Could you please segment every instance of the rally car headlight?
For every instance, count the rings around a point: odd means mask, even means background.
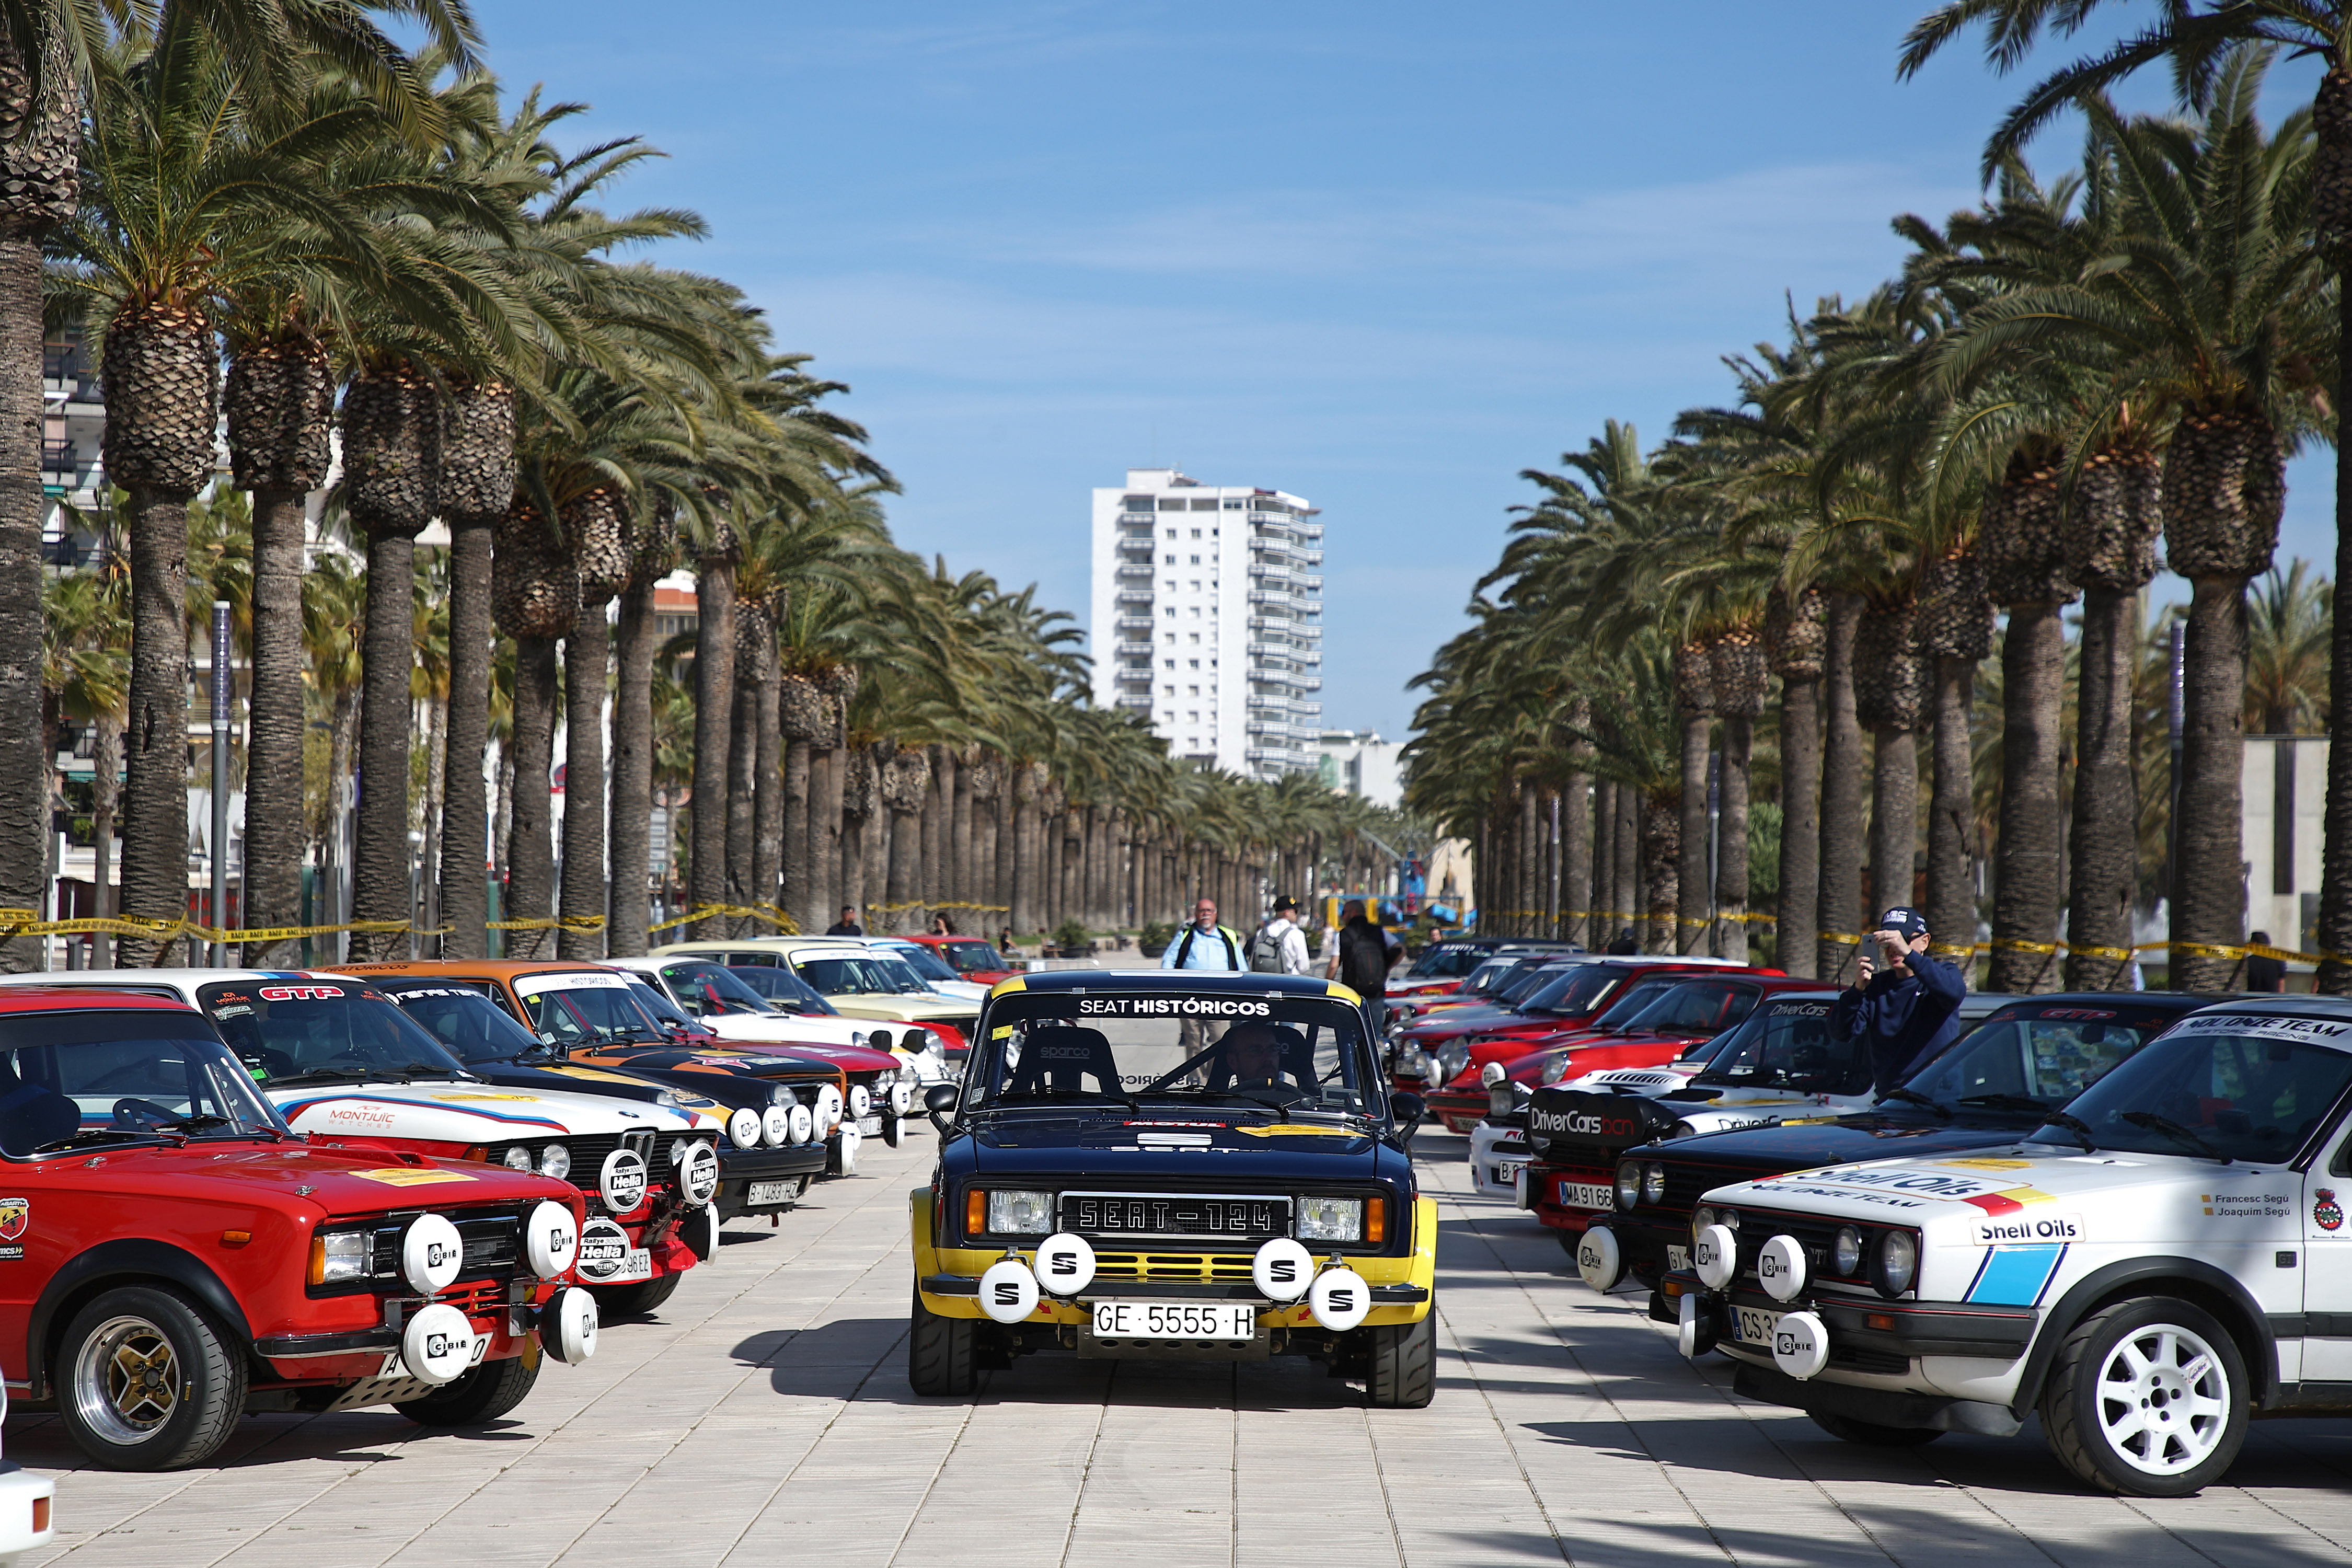
[[[372,1231],[340,1231],[319,1234],[312,1239],[308,1277],[311,1285],[326,1285],[366,1278],[371,1275]]]
[[[508,1168],[520,1172],[527,1172],[532,1169],[533,1162],[530,1150],[525,1146],[518,1145],[508,1149],[503,1156],[503,1164]]]
[[[867,1047],[869,1042],[869,1036],[866,1031],[859,1030],[853,1030],[851,1037],[851,1044],[856,1047],[863,1048]]]
[[[1911,1232],[1897,1230],[1885,1233],[1878,1247],[1874,1282],[1881,1294],[1890,1299],[1901,1296],[1912,1287],[1916,1278],[1918,1257],[1917,1239]]]
[[[1511,1088],[1506,1082],[1489,1088],[1489,1118],[1506,1118],[1516,1110],[1516,1102]]]
[[[540,1173],[553,1179],[562,1180],[567,1178],[571,1171],[572,1160],[568,1148],[559,1143],[551,1143],[543,1150],[539,1163]]]
[[[1567,1077],[1570,1059],[1567,1053],[1563,1052],[1549,1057],[1540,1072],[1540,1083],[1545,1086],[1556,1085]]]
[[[1045,1235],[1051,1230],[1052,1194],[1046,1192],[1025,1190],[992,1190],[987,1193],[986,1228],[990,1233],[1003,1235]]]
[[[1643,1166],[1640,1191],[1643,1201],[1654,1205],[1663,1203],[1666,1187],[1666,1173],[1662,1164],[1652,1163]]]
[[[1863,1239],[1857,1227],[1844,1225],[1836,1232],[1833,1242],[1832,1256],[1835,1271],[1842,1276],[1852,1278],[1860,1274],[1864,1253]]]
[[[1299,1241],[1355,1242],[1362,1237],[1364,1202],[1361,1198],[1309,1197],[1299,1200],[1294,1233]]]
[[[1625,1162],[1618,1167],[1615,1184],[1615,1195],[1618,1208],[1622,1211],[1631,1211],[1639,1201],[1642,1185],[1641,1167],[1638,1162]]]
[[[1717,1211],[1707,1205],[1701,1205],[1694,1209],[1691,1220],[1691,1229],[1694,1237],[1718,1222]]]

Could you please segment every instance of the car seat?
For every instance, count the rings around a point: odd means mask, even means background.
[[[1315,1083],[1313,1055],[1302,1031],[1286,1026],[1272,1026],[1281,1076],[1298,1087],[1312,1088]],[[1207,1080],[1207,1089],[1213,1091],[1227,1089],[1236,1079],[1226,1052],[1220,1047]]]
[[[9,1063],[0,1062],[0,1148],[12,1156],[26,1157],[45,1144],[72,1136],[80,1127],[80,1111],[74,1100],[41,1085],[23,1081]]]
[[[1083,1027],[1055,1027],[1036,1030],[1024,1042],[1020,1061],[1007,1092],[1013,1094],[1082,1089],[1081,1078],[1092,1078],[1099,1093],[1114,1096],[1122,1092],[1115,1054],[1107,1037],[1100,1031]]]

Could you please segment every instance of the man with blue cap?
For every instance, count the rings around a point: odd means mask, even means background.
[[[1832,1028],[1844,1038],[1866,1040],[1871,1053],[1874,1092],[1882,1098],[1916,1066],[1940,1051],[1959,1034],[1958,1008],[1968,988],[1959,969],[1928,954],[1929,932],[1923,916],[1912,908],[1887,909],[1877,930],[1865,938],[1853,985],[1840,996],[1832,1012]]]

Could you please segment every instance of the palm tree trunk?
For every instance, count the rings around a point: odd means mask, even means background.
[[[488,519],[451,523],[448,738],[442,784],[444,823],[437,871],[442,923],[450,928],[441,949],[446,957],[478,959],[487,956],[488,804],[484,763],[488,749],[493,629],[491,620],[492,530]],[[256,641],[258,658],[259,616],[257,608]],[[261,521],[256,513],[257,549]]]
[[[2352,955],[2352,744],[2330,744],[2325,813],[2325,830],[2316,946],[2323,953]],[[2335,514],[2337,521],[2329,671],[2330,713],[2352,716],[2352,462],[2338,461],[2335,469]],[[2336,406],[2344,409],[2352,396],[2352,289],[2339,264],[2337,312],[2339,393]],[[2337,957],[2321,963],[2313,984],[2316,991],[2336,994],[2352,994],[2352,963]],[[2334,82],[2339,104],[2352,83]],[[2341,163],[2329,188],[2340,196]]]
[[[1681,729],[1676,917],[1669,952],[1686,953],[1702,951],[1708,933],[1706,921],[1708,895],[1707,774],[1713,719],[1707,714],[1685,712],[1682,717]]]
[[[1837,984],[1850,980],[1861,934],[1850,929],[1859,922],[1861,900],[1863,735],[1856,716],[1853,688],[1853,640],[1863,606],[1859,595],[1839,593],[1830,600],[1822,681],[1827,711],[1822,762],[1816,976]]]
[[[976,830],[980,823],[972,794],[972,758],[969,752],[958,752],[953,772],[954,785],[950,800],[950,872],[947,896],[950,901],[963,903],[981,901],[974,876],[977,855]],[[960,929],[978,935],[983,926],[971,910],[958,910],[955,919]]]
[[[1716,900],[1720,913],[1717,942],[1721,956],[1741,963],[1748,961],[1748,926],[1741,917],[1747,913],[1749,897],[1749,815],[1754,720],[1743,711],[1724,714],[1720,789],[1720,836]]]
[[[2138,809],[2132,742],[2133,679],[2137,612],[2137,595],[2093,587],[2085,589],[2078,657],[2077,734],[2068,883],[2068,950],[2063,984],[2067,991],[2126,989],[2137,875]]]
[[[606,915],[611,884],[606,864],[604,835],[606,826],[604,711],[611,638],[603,604],[583,605],[563,647],[566,755],[560,914],[566,919],[586,919]],[[592,961],[604,956],[605,934],[603,931],[562,928],[557,931],[557,957]]]
[[[2177,846],[2170,911],[2170,984],[2174,989],[2210,992],[2231,987],[2242,960],[2207,949],[2228,949],[2245,941],[2242,831],[2243,700],[2247,650],[2247,618],[2243,578],[2195,578],[2186,636],[2180,781],[2175,816]]]
[[[763,637],[754,644],[761,661],[754,690],[752,764],[753,772],[751,883],[758,904],[776,907],[782,897],[785,806],[783,799],[782,702],[772,622]],[[770,934],[777,929],[763,923],[754,929]]]
[[[1616,793],[1616,826],[1613,843],[1619,905],[1624,915],[1623,930],[1633,933],[1638,945],[1643,936],[1646,906],[1642,876],[1643,822],[1643,804],[1641,791],[1630,784],[1621,784]]]
[[[2003,780],[1998,827],[1991,956],[1985,984],[1990,992],[2020,994],[2052,989],[2061,971],[2053,952],[2035,950],[2055,940],[2061,894],[2059,771],[2063,668],[2062,610],[2055,602],[2011,605],[2003,646]],[[2234,885],[2238,873],[2237,818],[2227,823],[2230,838],[2228,874]]]
[[[557,647],[553,638],[518,638],[511,737],[514,763],[507,866],[507,919],[545,918],[553,914],[552,797],[550,787],[558,690]],[[544,929],[506,931],[505,952],[511,959],[538,959],[551,954],[554,945]]]
[[[949,813],[944,807],[952,782],[942,778],[942,770],[952,765],[948,760],[948,748],[934,742],[927,747],[929,774],[919,816],[920,863],[915,895],[926,906],[916,930],[929,930],[929,907],[948,901],[943,868]]]
[[[607,912],[608,952],[616,956],[642,956],[649,944],[651,859],[650,840],[653,768],[651,681],[656,642],[652,609],[654,584],[649,580],[626,586],[619,595],[614,640],[615,681],[612,723],[612,767],[609,839],[612,870]]]
[[[1641,831],[1641,867],[1646,881],[1647,939],[1643,950],[1656,954],[1675,952],[1675,915],[1679,906],[1677,881],[1680,865],[1681,802],[1674,792],[1666,792],[1643,801]]]
[[[300,919],[301,861],[305,840],[303,739],[305,731],[302,637],[303,497],[299,492],[263,489],[253,493],[251,672],[247,724],[247,790],[243,925],[254,929],[296,924]],[[247,943],[242,963],[260,968],[284,963],[290,943]]]
[[[1911,905],[1914,901],[1918,778],[1916,736],[1911,729],[1882,723],[1874,727],[1871,877],[1873,910]]]
[[[725,821],[726,837],[725,902],[743,906],[754,896],[751,871],[755,851],[756,742],[757,702],[744,650],[739,647],[729,742]],[[723,926],[729,934],[740,937],[755,934],[760,928],[743,916],[730,916]],[[742,612],[738,608],[739,630]]]
[[[1593,882],[1590,944],[1596,951],[1604,950],[1615,938],[1619,923],[1615,851],[1617,784],[1607,778],[1597,781],[1593,790]],[[1478,891],[1475,881],[1478,868],[1474,866],[1474,892]]]
[[[398,531],[382,531],[368,539],[367,615],[363,650],[365,696],[360,742],[360,795],[352,918],[359,921],[410,921],[412,876],[408,797],[413,714],[410,684],[415,664],[414,539]],[[404,931],[352,932],[354,960],[384,961],[408,956],[410,937]]]
[[[187,768],[188,666],[186,626],[186,503],[156,492],[131,491],[125,507],[131,546],[132,668],[129,698],[121,882],[122,911],[126,916],[175,921],[186,917],[188,905]],[[126,937],[121,947],[125,966],[141,966],[169,958],[173,944]],[[38,909],[39,856],[48,827],[45,814],[29,838],[36,859],[35,894],[26,906]],[[48,795],[44,773],[30,796],[37,812]],[[33,746],[40,745],[37,703],[31,722]]]
[[[714,555],[700,562],[697,584],[698,614],[695,662],[695,726],[692,795],[693,808],[689,904],[696,908],[729,902],[727,871],[730,767],[734,693],[734,565]],[[717,940],[730,933],[732,923],[720,917],[695,921],[688,932],[694,940]]]
[[[804,931],[824,929],[822,925],[810,927],[815,856],[811,823],[812,748],[808,741],[787,739],[783,750],[782,799],[782,907]]]
[[[112,856],[122,763],[122,730],[120,721],[102,712],[93,722],[93,911],[101,918],[117,912],[112,888]],[[92,968],[113,968],[112,952],[115,939],[105,933],[93,933],[91,940]]]
[[[1972,973],[1977,917],[1972,872],[1974,851],[1971,837],[1974,820],[1970,724],[1975,661],[1963,658],[1937,659],[1932,738],[1934,772],[1931,793],[1925,914],[1937,949],[1967,976]]]
[[[420,858],[420,908],[416,924],[426,931],[439,928],[440,898],[437,880],[433,873],[441,856],[445,817],[443,791],[447,752],[447,700],[435,696],[428,703],[426,789],[423,852]]]
[[[1600,948],[1599,923],[1591,915],[1596,896],[1594,872],[1596,850],[1594,790],[1591,774],[1575,771],[1568,773],[1562,801],[1561,898],[1563,908],[1563,940],[1593,948]]]
[[[810,896],[810,931],[821,931],[832,922],[833,911],[845,902],[843,893],[844,837],[844,756],[839,747],[825,747],[812,755],[812,836],[816,859]]]
[[[1780,788],[1781,823],[1774,953],[1777,965],[1792,976],[1810,977],[1817,973],[1820,959],[1818,908],[1820,890],[1822,740],[1819,678],[1783,677],[1781,691],[1780,734]]]

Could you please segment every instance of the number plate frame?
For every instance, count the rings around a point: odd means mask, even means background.
[[[1780,1311],[1743,1306],[1734,1306],[1730,1314],[1735,1341],[1744,1345],[1769,1351],[1774,1345],[1778,1323],[1785,1314]]]
[[[1560,1206],[1587,1212],[1613,1213],[1615,1208],[1614,1186],[1610,1184],[1582,1183],[1562,1180],[1558,1184],[1558,1200]]]
[[[772,1181],[756,1181],[748,1184],[745,1199],[746,1205],[755,1207],[797,1201],[804,1188],[804,1182],[798,1177]]]
[[[1212,1344],[1242,1343],[1258,1337],[1257,1306],[1250,1302],[1200,1302],[1118,1298],[1094,1300],[1090,1304],[1093,1337],[1104,1341],[1157,1341]]]

